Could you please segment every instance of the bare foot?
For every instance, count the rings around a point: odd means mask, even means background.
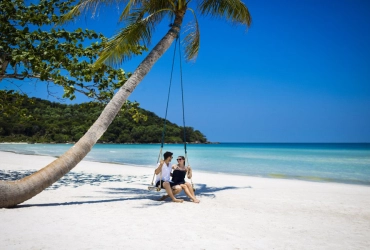
[[[170,197],[167,195],[163,195],[162,197],[157,200],[159,201],[163,201],[167,199],[168,198]]]
[[[191,201],[195,202],[193,203],[200,203],[200,200],[196,199]]]
[[[181,203],[183,202],[183,199],[173,199],[172,201],[174,202]]]

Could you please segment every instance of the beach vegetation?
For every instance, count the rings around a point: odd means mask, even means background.
[[[0,142],[17,142],[40,143],[72,143],[78,141],[86,132],[93,123],[98,117],[104,107],[100,102],[92,102],[77,104],[66,104],[44,100],[37,98],[32,98],[22,95],[18,98],[19,93],[9,93],[0,89],[0,95],[10,103],[14,98],[16,102],[14,104],[20,113],[11,115],[4,115],[0,113]],[[145,117],[136,121],[132,119],[133,113],[128,109],[121,111],[111,124],[108,129],[98,141],[98,143],[161,143],[163,125],[164,119],[159,117],[154,113],[140,108],[135,103],[130,106],[133,106],[136,112]],[[167,120],[166,125],[165,141],[169,143],[183,143],[183,128]],[[199,130],[195,130],[191,127],[186,127],[186,142],[195,142],[206,143],[207,139]],[[26,117],[21,114],[27,114]]]

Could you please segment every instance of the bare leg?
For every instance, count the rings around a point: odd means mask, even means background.
[[[197,199],[190,191],[187,185],[186,184],[182,184],[181,186],[188,197],[195,203],[199,203],[201,201]]]
[[[175,185],[177,186],[172,187],[172,191],[174,195],[177,195],[178,194],[182,191],[182,187],[179,185]]]
[[[182,187],[179,185],[175,185],[177,186],[172,187],[172,192],[174,196],[178,194],[182,191]],[[159,200],[159,201],[163,201],[170,197],[169,195],[163,195]]]
[[[166,190],[167,194],[169,195],[173,202],[183,202],[183,200],[181,199],[177,199],[175,198],[170,185],[169,182],[163,182],[163,186]]]
[[[195,194],[191,183],[187,182],[185,184],[188,188],[191,194],[195,197]]]

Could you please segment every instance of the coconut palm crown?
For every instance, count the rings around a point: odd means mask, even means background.
[[[203,15],[226,18],[226,20],[249,27],[251,19],[248,9],[241,0],[194,0],[196,10],[189,8],[191,0],[123,0],[124,7],[120,17],[121,21],[126,22],[126,26],[115,36],[109,41],[96,63],[118,64],[134,55],[140,45],[148,46],[151,42],[152,34],[156,27],[166,16],[173,20],[172,25],[164,36],[152,49],[125,83],[106,106],[99,117],[80,140],[61,156],[35,173],[17,181],[0,181],[0,208],[13,207],[31,198],[44,190],[69,172],[89,153],[94,145],[107,129],[129,96],[148,73],[159,58],[166,52],[178,35],[186,12],[190,11],[194,17],[194,28],[189,31],[184,39],[186,58],[190,60],[195,58],[199,52],[200,38],[199,27],[196,15],[198,12]],[[70,13],[64,16],[64,21],[70,20],[84,12],[89,11],[96,12],[99,5],[109,5],[117,2],[112,0],[81,0]]]
[[[185,31],[186,35],[184,39],[185,55],[187,60],[195,59],[198,54],[200,43],[200,36],[199,25],[196,14],[207,15],[218,18],[224,18],[234,24],[240,24],[249,27],[251,23],[251,17],[248,9],[242,1],[238,0],[176,0],[124,0],[119,2],[125,4],[119,20],[127,25],[117,33],[109,42],[97,61],[97,65],[103,63],[116,65],[127,59],[131,58],[134,54],[135,48],[139,45],[148,47],[151,43],[152,35],[159,23],[165,18],[170,18],[170,20],[174,20],[173,25],[180,29],[185,13],[189,11],[193,16],[193,22],[188,26],[189,28]],[[81,0],[74,8],[71,12],[64,16],[64,20],[67,21],[84,12],[91,11],[95,12],[101,4],[110,5],[117,1],[107,0]],[[189,7],[192,3],[190,2],[196,2],[195,9]]]

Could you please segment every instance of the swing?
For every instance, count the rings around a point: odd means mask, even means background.
[[[188,163],[188,165],[190,165],[188,159],[187,153],[186,136],[185,118],[184,111],[184,93],[183,89],[182,70],[181,52],[180,45],[179,35],[178,35],[175,42],[175,45],[173,57],[172,64],[168,94],[164,122],[162,133],[161,145],[160,150],[157,161],[157,165],[162,158],[162,153],[163,149],[164,141],[166,126],[168,107],[169,101],[172,82],[172,78],[173,72],[176,53],[177,43],[178,45],[179,54],[180,70],[180,81],[181,85],[182,101],[183,124],[183,128],[184,134],[183,132],[184,140],[183,138],[184,144],[185,158]],[[161,190],[162,182],[162,172],[160,172],[160,182],[158,187],[153,183],[156,175],[155,172],[152,179],[151,185],[148,186],[148,190],[151,191],[159,191]],[[191,177],[190,179],[194,192],[195,190],[194,185]]]

